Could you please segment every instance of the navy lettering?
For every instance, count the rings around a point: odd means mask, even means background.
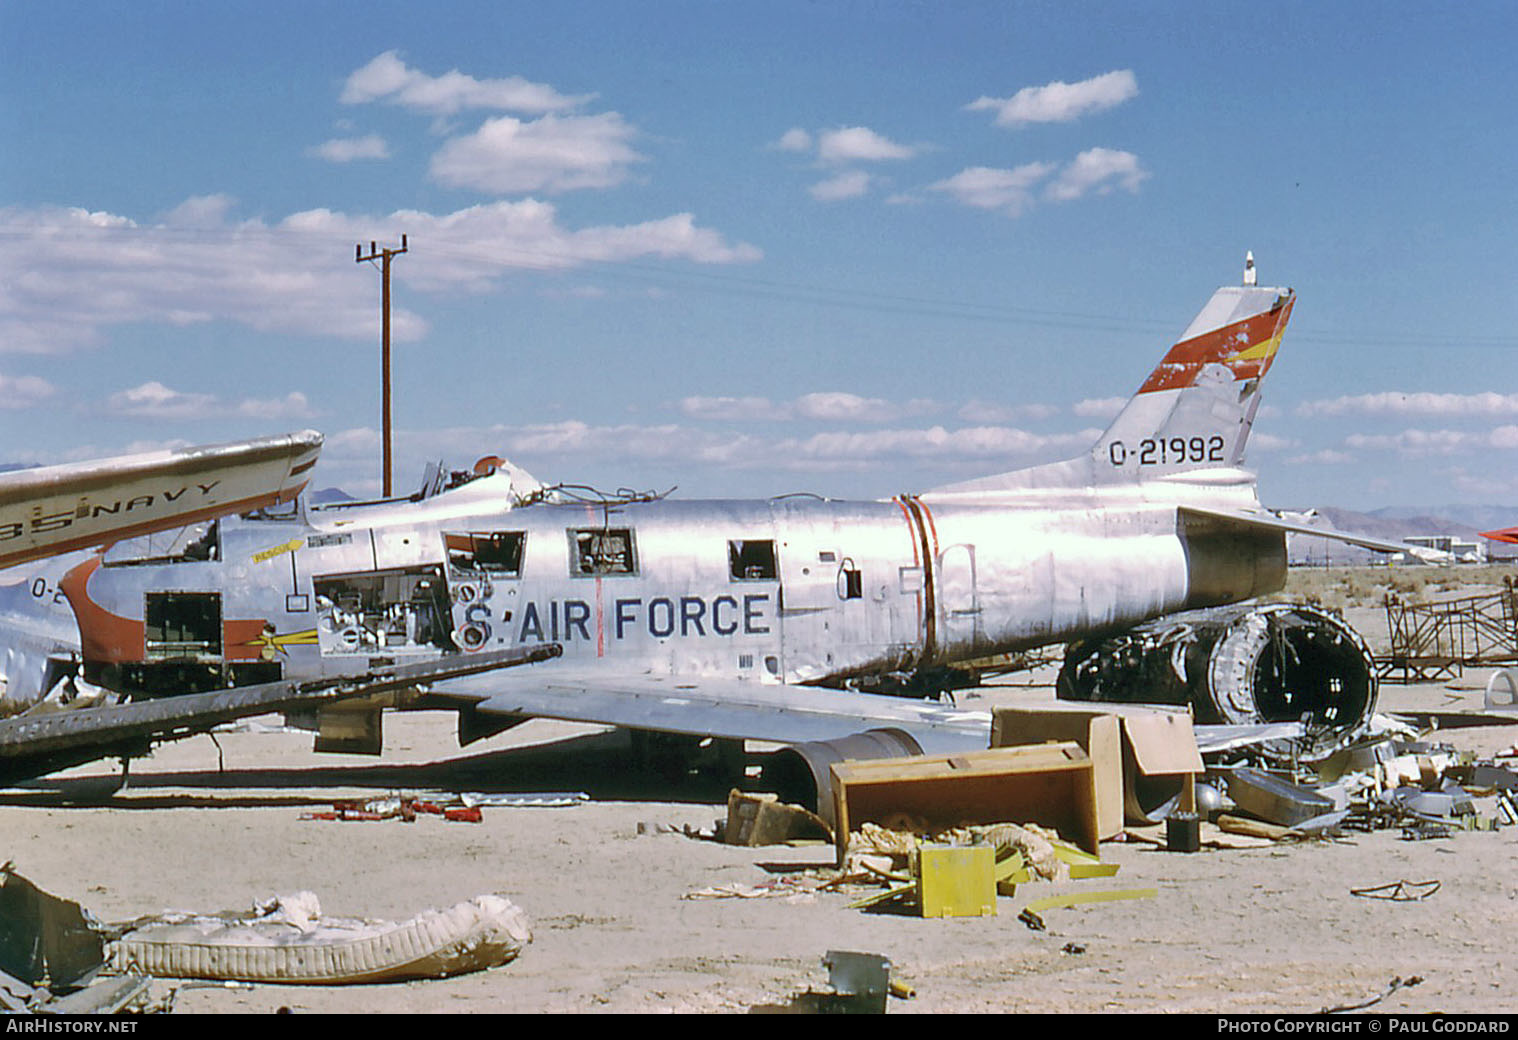
[[[689,636],[690,629],[693,625],[697,635],[705,636],[705,632],[702,622],[707,604],[699,597],[681,597],[681,636]]]
[[[150,507],[155,497],[151,495],[139,496],[128,501],[126,505],[127,512],[140,503],[145,506]]]
[[[490,624],[491,612],[489,604],[477,603],[468,607],[465,613],[466,623],[477,625],[482,632],[481,645],[488,643],[492,632]]]
[[[710,599],[700,596],[658,597],[647,600],[635,597],[620,598],[613,600],[611,637],[617,640],[636,638],[641,629],[654,638],[759,635],[771,634],[769,606],[774,593],[737,596],[724,594]],[[522,607],[516,642],[592,640],[591,622],[596,606],[585,600],[550,601],[543,605],[528,600]],[[481,603],[465,612],[469,621],[486,621],[489,612]],[[511,611],[504,612],[501,621],[511,621]]]
[[[523,614],[523,619],[517,642],[524,642],[530,637],[539,642],[543,642],[543,632],[536,604],[529,600]]]
[[[210,494],[212,489],[219,485],[220,481],[219,480],[213,481],[209,484],[196,484],[204,494]]]
[[[586,623],[591,614],[591,607],[583,601],[573,600],[564,602],[564,631],[566,642],[570,637],[570,631],[572,627],[578,629],[582,639],[590,640]]]
[[[651,601],[648,606],[648,628],[651,635],[661,638],[672,635],[675,627],[675,610],[674,603],[668,598],[658,598]],[[665,620],[662,624],[656,619],[661,608],[665,615]]]
[[[118,499],[111,507],[107,507],[100,505],[94,506],[91,515],[93,517],[97,517],[103,513],[109,513],[114,514],[119,512],[121,507],[121,503]]]
[[[616,638],[621,640],[624,636],[625,626],[636,621],[635,612],[641,601],[637,599],[617,599],[615,605]]]
[[[720,615],[721,609],[725,606],[729,607],[736,613],[738,606],[737,600],[731,596],[724,595],[716,598],[713,602],[712,609],[712,626],[715,633],[724,636],[734,635],[737,631],[740,624],[734,615],[730,624],[724,623]]]
[[[44,531],[57,530],[71,526],[74,518],[73,511],[69,511],[32,519],[31,526],[33,531]]]
[[[770,630],[768,626],[758,627],[755,622],[763,620],[763,615],[759,605],[768,601],[769,595],[749,595],[744,597],[744,631],[748,634],[767,634]]]
[[[187,488],[183,488],[177,493],[164,492],[163,497],[170,502],[174,502],[186,492]]]

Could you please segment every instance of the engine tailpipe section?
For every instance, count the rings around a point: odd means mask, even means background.
[[[760,783],[762,790],[775,792],[782,802],[799,805],[818,814],[831,828],[836,826],[830,766],[840,761],[896,758],[922,754],[922,747],[911,734],[896,728],[882,728],[865,731],[835,740],[807,742],[790,745],[774,753],[763,766]]]
[[[1061,700],[1190,705],[1199,724],[1249,724],[1305,721],[1309,735],[1302,741],[1277,740],[1259,746],[1267,758],[1322,758],[1349,743],[1374,712],[1377,690],[1373,657],[1365,641],[1337,615],[1305,604],[1243,604],[1169,615],[1109,638],[1070,645],[1057,682],[1057,695]]]

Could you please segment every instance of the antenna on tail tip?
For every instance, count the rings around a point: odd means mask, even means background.
[[[1257,283],[1257,278],[1254,259],[1251,251],[1246,251],[1246,256],[1243,279],[1243,286],[1255,286]]]

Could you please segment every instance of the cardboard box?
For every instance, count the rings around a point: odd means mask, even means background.
[[[1084,709],[1076,710],[1013,707],[994,709],[990,746],[1003,747],[1041,744],[1051,741],[1074,741],[1085,751],[1092,761],[1096,794],[1098,835],[1103,840],[1122,832],[1124,821],[1124,797],[1121,723],[1116,716]]]
[[[1204,771],[1189,712],[1128,705],[1064,703],[1033,708],[1005,707],[993,709],[992,747],[1018,746],[1051,740],[1073,740],[1084,748],[1093,759],[1098,793],[1098,831],[1104,839],[1121,831],[1125,819],[1137,823],[1153,822],[1157,807],[1182,794],[1194,776]],[[1115,740],[1114,726],[1121,738]]]
[[[1094,774],[1090,757],[1074,741],[955,754],[834,763],[831,767],[839,864],[846,854],[849,831],[868,821],[884,825],[901,815],[936,831],[969,824],[1035,823],[1058,831],[1062,837],[1095,854],[1099,843]]]

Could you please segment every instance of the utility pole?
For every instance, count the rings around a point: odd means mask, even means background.
[[[381,260],[382,273],[382,428],[383,450],[383,497],[388,498],[392,496],[392,418],[391,395],[390,305],[390,273],[392,257],[408,252],[407,236],[402,233],[400,249],[379,249],[372,240],[369,255],[363,255],[361,244],[356,245],[355,260],[359,263]]]

